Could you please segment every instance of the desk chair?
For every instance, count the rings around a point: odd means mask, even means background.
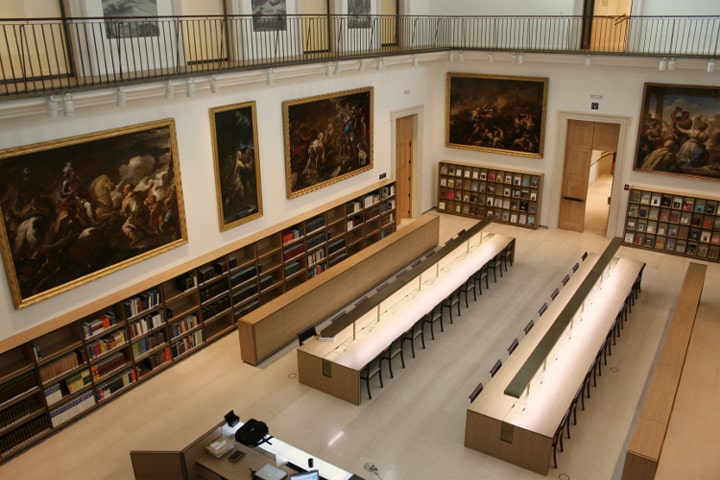
[[[369,399],[372,399],[371,392],[370,381],[373,377],[377,376],[379,377],[380,387],[384,388],[382,377],[382,363],[380,357],[377,357],[365,366],[361,372],[360,379],[365,381],[368,395]]]
[[[441,315],[446,309],[449,313],[449,317],[451,325],[453,322],[453,307],[457,308],[458,317],[461,315],[460,304],[460,289],[458,288],[441,302]]]
[[[483,278],[486,285],[486,289],[489,289],[488,268],[487,264],[484,264],[474,275],[474,280],[477,284],[480,295],[482,295],[482,284]]]
[[[477,297],[474,276],[470,276],[458,289],[458,298],[462,292],[464,295],[465,303],[467,309],[469,306],[468,299],[468,295],[469,291],[472,291],[474,297],[474,301],[477,301]]]
[[[405,332],[402,337],[402,342],[410,342],[411,346],[411,352],[414,359],[416,357],[415,353],[414,344],[415,339],[419,337],[421,338],[422,348],[425,349],[424,326],[424,317],[414,323],[412,327]]]
[[[497,283],[497,273],[499,270],[501,278],[503,275],[503,268],[502,266],[503,262],[502,257],[502,253],[495,256],[487,265],[488,270],[492,270],[494,278],[494,282]]]
[[[552,439],[553,455],[553,460],[554,468],[557,468],[557,459],[556,455],[558,443],[560,447],[560,452],[564,452],[563,437],[563,432],[567,425],[570,413],[569,409],[565,414],[558,427]]]
[[[386,350],[381,353],[380,358],[380,365],[382,366],[383,361],[387,361],[389,369],[390,378],[394,378],[393,368],[392,365],[392,361],[395,357],[400,356],[401,360],[402,368],[405,368],[404,355],[404,342],[402,336],[401,337],[392,342],[390,346]]]

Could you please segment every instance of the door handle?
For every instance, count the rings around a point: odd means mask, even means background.
[[[563,196],[563,199],[572,201],[581,202],[585,202],[585,199],[583,199],[575,197]]]

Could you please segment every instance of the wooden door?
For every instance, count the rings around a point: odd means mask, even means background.
[[[583,47],[594,51],[611,52],[624,52],[627,48],[630,15],[632,10],[632,0],[586,0],[585,5],[586,19],[584,37],[589,39],[589,44]],[[592,11],[592,18],[586,17]]]
[[[302,33],[303,49],[304,53],[328,52],[330,48],[329,37],[330,28],[329,13],[329,0],[304,0],[300,3],[302,18],[301,22],[302,28]]]
[[[396,193],[398,222],[403,218],[412,218],[413,150],[413,136],[415,115],[408,116],[397,118],[396,123]]]
[[[619,135],[620,125],[614,124],[574,120],[568,120],[567,135],[558,222],[558,228],[563,229],[582,232],[584,227],[585,212],[592,151],[599,150],[616,152]]]

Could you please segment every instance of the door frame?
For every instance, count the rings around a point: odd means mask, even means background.
[[[396,148],[397,136],[397,130],[396,123],[397,119],[409,116],[414,116],[412,142],[412,153],[413,163],[411,171],[412,173],[410,208],[411,217],[416,219],[420,214],[420,207],[422,204],[422,198],[426,185],[420,185],[423,178],[422,171],[423,160],[422,155],[422,149],[419,148],[419,136],[423,129],[423,114],[424,110],[422,106],[417,106],[397,111],[390,112],[391,134],[390,142],[391,146],[391,166],[393,178],[397,180],[397,172],[398,170]]]
[[[569,120],[620,124],[619,130],[613,182],[606,235],[608,239],[622,234],[618,230],[619,225],[624,227],[624,222],[621,216],[626,200],[623,187],[627,182],[634,162],[633,157],[628,151],[628,135],[632,119],[628,117],[588,114],[560,111],[558,115],[559,129],[557,151],[562,153],[556,164],[557,175],[552,175],[549,198],[554,200],[550,203],[556,205],[552,217],[552,228],[558,228],[559,204],[562,193],[563,170],[565,162],[565,150],[567,139],[567,124]]]

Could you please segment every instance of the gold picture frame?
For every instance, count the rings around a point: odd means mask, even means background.
[[[256,114],[256,103],[253,101],[210,109],[210,118],[213,148],[218,216],[220,230],[224,231],[262,216],[262,201]]]
[[[23,308],[187,243],[187,236],[174,119],[157,121],[8,149],[0,151],[0,212],[3,220],[0,224],[0,247],[15,309]]]
[[[446,146],[450,147],[538,158],[543,157],[548,78],[503,76],[451,72],[447,74],[446,97]]]
[[[369,170],[373,168],[373,87],[367,87],[283,102],[283,121],[284,127],[287,197],[292,198],[311,192]]]

